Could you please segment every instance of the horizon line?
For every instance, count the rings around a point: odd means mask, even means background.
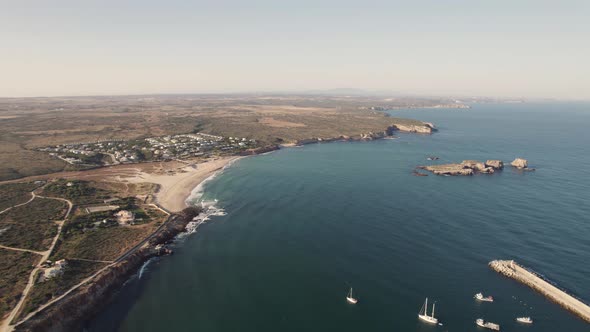
[[[234,95],[287,95],[316,96],[332,96],[377,97],[416,98],[437,98],[460,99],[495,99],[509,101],[562,101],[590,101],[590,98],[579,98],[539,97],[479,95],[446,94],[434,93],[430,94],[426,93],[413,93],[389,92],[382,90],[368,90],[353,88],[336,88],[332,89],[318,89],[285,91],[275,90],[245,91],[223,92],[170,92],[130,93],[115,93],[111,94],[107,93],[87,94],[55,95],[15,96],[0,96],[0,99],[31,99],[54,98],[73,98],[96,97],[113,97],[168,96],[180,96],[184,95],[203,96],[209,95],[213,96]],[[352,90],[346,93],[345,90]],[[342,93],[337,91],[342,89]]]

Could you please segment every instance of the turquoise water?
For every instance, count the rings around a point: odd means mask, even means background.
[[[542,104],[477,104],[470,110],[399,110],[391,114],[435,122],[441,130],[432,136],[402,134],[398,139],[367,142],[340,142],[285,149],[270,154],[242,159],[206,185],[205,199],[216,199],[227,214],[201,227],[198,232],[178,242],[173,256],[151,262],[140,278],[135,277],[126,284],[113,304],[87,325],[89,331],[461,331],[478,331],[473,321],[479,317],[501,324],[503,331],[590,331],[590,326],[533,291],[488,269],[489,260],[514,258],[590,303],[590,208],[588,190],[590,103],[546,103]],[[501,173],[468,177],[411,176],[414,166],[426,164],[428,155],[440,156],[440,163],[468,159],[503,159],[526,158],[537,172],[522,172],[507,168]],[[416,315],[426,297],[437,301],[437,316],[444,326],[429,326],[419,321]],[[495,303],[476,303],[472,296],[479,291],[495,296]],[[344,301],[349,286],[353,286],[360,303],[353,306]],[[515,316],[530,315],[536,321],[531,327],[516,324]]]

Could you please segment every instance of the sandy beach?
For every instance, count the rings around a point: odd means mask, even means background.
[[[127,181],[133,183],[137,183],[146,182],[158,184],[160,186],[159,191],[155,194],[156,200],[159,205],[172,212],[177,212],[182,210],[187,206],[185,202],[195,187],[214,173],[220,170],[228,164],[240,157],[233,156],[231,157],[224,157],[192,165],[188,165],[174,172],[160,174],[148,173],[144,171],[140,171],[133,176],[121,178],[122,181]]]
[[[153,183],[159,185],[159,190],[154,195],[159,205],[171,212],[177,212],[183,210],[186,206],[185,202],[195,187],[214,173],[220,170],[231,162],[244,157],[236,156],[220,157],[202,162],[196,163],[189,161],[175,161],[120,165],[85,171],[61,172],[44,175],[34,176],[0,182],[3,183],[23,182],[61,178],[94,181],[101,181],[123,183]]]

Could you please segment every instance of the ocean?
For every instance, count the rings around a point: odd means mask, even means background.
[[[587,170],[590,160],[590,103],[551,102],[512,104],[473,104],[471,109],[419,109],[390,111],[393,116],[414,118],[435,123],[440,130],[432,135],[399,134],[397,139],[362,142],[334,142],[284,149],[269,154],[241,159],[196,191],[192,201],[206,201],[217,208],[209,221],[175,243],[173,256],[153,260],[125,284],[112,304],[87,324],[86,331],[337,331],[477,331],[474,321],[478,317],[500,324],[502,331],[590,331],[589,325],[532,290],[489,269],[486,263],[495,259],[514,259],[585,301],[590,303],[590,179]],[[500,173],[468,177],[412,176],[414,166],[474,159],[499,159],[509,162],[517,157],[525,158],[536,171],[527,173],[507,167]],[[436,302],[436,315],[443,326],[430,326],[418,320],[417,315],[426,297]],[[476,302],[472,296],[480,291],[495,298],[493,303]],[[515,322],[516,316],[531,316],[535,323],[530,327]],[[352,286],[359,304],[349,305],[344,298]],[[441,157],[437,162],[426,161],[430,155]]]

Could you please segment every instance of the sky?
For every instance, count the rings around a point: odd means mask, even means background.
[[[239,1],[154,1],[150,0],[18,1],[0,0],[0,97],[178,93],[289,92],[343,88],[389,91],[400,94],[578,99],[590,99],[590,1],[496,0],[335,1],[309,0]]]

